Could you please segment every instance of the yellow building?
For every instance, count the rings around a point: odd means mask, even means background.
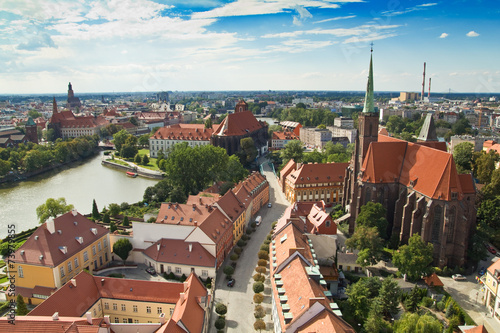
[[[345,173],[348,163],[314,163],[306,164],[296,163],[291,159],[286,166],[281,170],[280,177],[280,181],[282,185],[282,189],[286,197],[291,203],[298,202],[315,202],[323,200],[328,205],[341,203],[343,196],[343,186]]]
[[[233,223],[233,246],[241,239],[244,230],[246,213],[245,206],[236,196],[232,191],[227,191],[215,204],[225,216],[227,218]]]
[[[54,219],[50,219],[39,227],[15,253],[12,263],[8,265],[9,275],[15,282],[15,295],[21,294],[29,304],[39,304],[45,299],[84,269],[92,272],[106,266],[111,259],[111,252],[109,238],[109,232],[106,228],[99,226],[74,210]]]
[[[500,319],[500,297],[499,293],[500,273],[500,260],[498,260],[489,267],[488,268],[484,277],[482,278],[486,286],[485,291],[485,296],[484,301],[490,315],[494,316],[498,322]]]
[[[28,316],[51,316],[55,313],[63,317],[78,317],[89,316],[97,318],[109,317],[110,323],[165,323],[173,317],[176,309],[176,304],[182,303],[189,297],[199,300],[200,309],[205,310],[208,306],[209,302],[208,292],[194,273],[183,283],[175,282],[147,281],[93,276],[85,272],[81,272],[77,276],[29,313]]]

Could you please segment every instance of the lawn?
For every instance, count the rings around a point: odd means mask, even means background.
[[[146,165],[141,164],[139,165],[138,166],[152,170],[157,171],[162,171],[157,167],[156,162],[157,158],[152,158],[150,157],[149,163]],[[124,161],[125,159],[120,159],[120,157],[115,157],[115,159],[109,161],[119,164],[127,166],[129,166],[129,164]],[[142,149],[138,151],[138,153],[141,157],[146,154],[147,154],[149,158],[149,150],[147,149]],[[132,159],[126,159],[128,161],[135,164],[133,157]]]

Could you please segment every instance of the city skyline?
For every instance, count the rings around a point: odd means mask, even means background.
[[[173,91],[230,90],[316,90],[362,91],[366,85],[370,48],[370,43],[374,43],[374,61],[375,91],[421,91],[423,63],[427,62],[426,94],[428,90],[428,79],[432,78],[432,92],[483,93],[500,93],[500,70],[493,57],[500,49],[497,40],[498,25],[496,19],[500,10],[482,1],[372,1],[350,0],[331,1],[321,0],[292,1],[282,0],[266,1],[250,0],[228,1],[158,1],[146,0],[98,1],[90,0],[72,1],[54,0],[42,3],[35,0],[7,0],[0,12],[0,61],[3,69],[0,78],[0,94],[64,93],[70,80],[76,93],[122,91],[137,92],[169,90]]]

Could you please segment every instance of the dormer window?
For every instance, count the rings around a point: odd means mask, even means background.
[[[92,228],[90,229],[93,234],[96,235],[97,235],[97,229],[96,228]]]

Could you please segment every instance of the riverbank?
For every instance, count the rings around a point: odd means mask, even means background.
[[[96,156],[102,149],[97,148],[92,151],[91,155],[84,157],[86,158],[79,157],[73,160],[62,163],[56,163],[52,165],[30,172],[20,173],[13,172],[6,175],[0,178],[0,184],[7,184],[22,181],[28,180],[32,178],[43,174],[60,168],[64,169],[69,168],[79,163],[83,162]]]
[[[143,177],[153,179],[164,179],[164,173],[144,168],[128,162],[128,166],[112,162],[114,161],[110,158],[104,158],[101,162],[102,165],[119,170],[122,170],[126,172],[133,172],[138,174],[136,175]]]

